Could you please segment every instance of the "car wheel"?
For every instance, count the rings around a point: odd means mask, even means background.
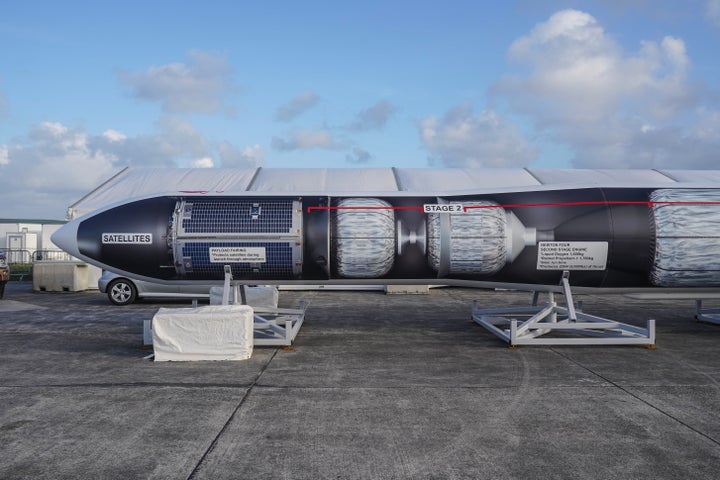
[[[116,305],[122,306],[131,304],[137,299],[137,288],[130,280],[124,279],[116,279],[109,284],[107,292],[110,302]]]

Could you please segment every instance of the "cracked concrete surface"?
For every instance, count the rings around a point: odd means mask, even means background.
[[[694,322],[692,301],[638,301],[615,295],[582,295],[586,311],[642,326],[649,317],[657,320],[657,351],[636,347],[523,347],[515,351],[469,320],[472,300],[484,306],[525,305],[528,294],[453,288],[432,289],[429,295],[387,296],[379,292],[281,292],[281,306],[291,306],[303,298],[311,302],[293,350],[256,346],[252,359],[240,362],[154,362],[143,360],[142,323],[160,307],[187,306],[183,302],[140,303],[127,307],[113,307],[101,293],[32,293],[29,282],[11,282],[0,305],[0,478],[213,478],[372,479],[633,478],[717,478],[720,451],[720,326]]]

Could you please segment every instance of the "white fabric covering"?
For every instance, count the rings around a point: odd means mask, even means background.
[[[563,186],[579,184],[604,186],[611,187],[615,186],[634,187],[651,187],[664,186],[675,183],[673,179],[655,170],[639,169],[528,169],[542,184]],[[693,180],[703,180],[697,178]]]
[[[155,361],[231,360],[245,360],[252,356],[254,331],[253,333],[254,313],[252,307],[244,305],[230,305],[228,306],[207,306],[196,308],[160,308],[152,319],[152,332]]]
[[[604,169],[549,169],[493,168],[484,169],[462,168],[392,168],[280,169],[258,168],[242,169],[126,168],[68,208],[68,218],[72,219],[111,204],[154,195],[183,195],[236,196],[259,194],[284,195],[326,195],[335,196],[392,194],[398,192],[417,195],[447,194],[458,191],[506,190],[510,188],[529,189],[540,186],[566,188],[570,185],[618,187],[678,188],[684,186],[716,188],[720,175],[717,171]]]

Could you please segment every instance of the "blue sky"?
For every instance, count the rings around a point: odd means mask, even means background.
[[[223,1],[66,2],[9,0],[3,4],[0,32],[0,218],[64,218],[66,207],[125,166],[263,167],[387,167],[691,168],[720,169],[720,61],[720,0],[455,1],[265,2]]]

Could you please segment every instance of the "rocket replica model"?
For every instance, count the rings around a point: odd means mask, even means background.
[[[120,274],[163,283],[223,281],[224,265],[230,265],[234,279],[247,283],[363,284],[442,284],[539,290],[556,288],[563,271],[570,271],[572,287],[644,290],[675,288],[696,290],[720,287],[720,188],[683,182],[661,187],[550,184],[533,187],[482,187],[458,190],[378,192],[363,193],[335,191],[318,194],[283,190],[234,192],[177,192],[147,195],[106,206],[69,222],[53,235],[52,241],[77,258]]]

